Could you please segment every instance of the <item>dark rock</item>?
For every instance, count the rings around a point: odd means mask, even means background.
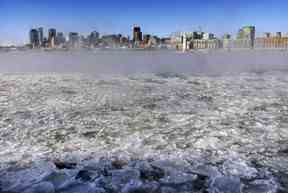
[[[155,181],[153,180],[158,180],[164,177],[165,173],[164,170],[158,167],[156,167],[150,164],[149,162],[145,161],[140,161],[136,163],[135,168],[139,170],[140,172],[141,179]]]
[[[193,181],[192,185],[193,183],[193,190],[197,191],[195,192],[200,192],[206,190],[208,187],[208,177],[201,175],[200,175]]]
[[[274,175],[277,177],[281,187],[281,189],[285,190],[285,193],[288,192],[288,174],[283,172],[279,172]]]
[[[217,167],[208,163],[196,161],[187,166],[178,162],[169,161],[135,160],[128,162],[114,159],[102,159],[98,161],[88,160],[84,161],[79,164],[80,169],[67,169],[65,166],[62,170],[57,170],[54,164],[49,165],[41,164],[44,168],[30,168],[10,170],[1,172],[0,183],[0,193],[82,193],[180,193],[276,193],[279,188],[270,171],[259,168],[257,171],[254,167],[249,166],[244,162],[231,161],[216,163]],[[276,175],[281,183],[281,193],[286,193],[287,175],[280,173]]]
[[[97,136],[98,132],[99,131],[85,131],[87,132],[83,132],[82,135],[87,138],[95,138]]]
[[[86,170],[84,169],[85,170],[80,170],[77,174],[75,178],[78,179],[82,180],[83,181],[90,181],[98,177],[99,177],[99,175],[97,171]]]
[[[77,165],[76,163],[66,162],[56,161],[54,162],[55,166],[59,169],[75,169]]]
[[[213,102],[213,100],[214,100],[212,96],[200,95],[202,96],[198,96],[198,100],[200,101],[209,102]]]
[[[288,156],[288,147],[284,148],[280,150],[279,151],[278,153],[283,156]]]
[[[115,160],[114,158],[111,162],[113,168],[116,169],[122,169],[124,166],[128,164],[127,161],[115,158]]]

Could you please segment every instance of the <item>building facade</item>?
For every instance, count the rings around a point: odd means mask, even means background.
[[[40,46],[43,46],[44,44],[44,31],[43,27],[39,27],[41,28],[38,28],[39,38]]]
[[[256,34],[255,26],[243,26],[239,31],[237,35],[237,40],[234,42],[233,43],[236,48],[254,48],[255,38],[255,32]]]
[[[69,35],[69,47],[72,48],[79,48],[80,46],[80,38],[78,33],[76,32],[70,32]]]
[[[48,44],[49,48],[54,48],[56,44],[56,37],[57,33],[56,35],[56,29],[51,28],[51,29],[48,30]]]
[[[140,45],[142,41],[142,35],[141,28],[138,26],[134,26],[133,29],[133,42],[135,47],[140,46]]]
[[[91,32],[91,33],[88,38],[89,40],[88,39],[89,43],[89,46],[92,47],[96,47],[99,43],[100,33],[96,31],[95,31]]]
[[[266,32],[264,36],[265,37],[260,37],[256,38],[255,43],[255,48],[268,49],[287,49],[288,47],[288,35],[287,37],[283,37],[281,32],[276,32],[275,36],[272,36],[270,32],[268,37]]]
[[[66,44],[66,39],[63,32],[58,32],[56,36],[56,39],[55,44],[58,46],[64,46],[65,42]]]
[[[39,48],[40,46],[40,42],[39,31],[36,29],[31,29],[29,34],[30,38],[31,49],[32,48]]]

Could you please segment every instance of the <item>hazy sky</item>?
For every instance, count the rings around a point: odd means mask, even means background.
[[[276,32],[277,31],[288,32],[288,0],[191,0],[147,0],[143,1],[131,0],[40,0],[0,0],[0,43],[20,43],[27,42],[29,29],[33,27],[43,26],[45,28],[53,27],[60,31],[67,33],[70,31],[76,31],[87,35],[90,31],[97,30],[102,33],[122,33],[130,35],[132,25],[137,24],[141,25],[144,33],[150,33],[158,35],[168,35],[172,32],[179,31],[188,31],[201,29],[205,31],[209,31],[221,35],[226,32],[235,33],[241,25],[256,25],[257,32],[260,34],[266,31]]]

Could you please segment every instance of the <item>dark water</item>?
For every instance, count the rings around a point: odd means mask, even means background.
[[[94,74],[119,74],[163,72],[188,73],[219,74],[226,73],[253,72],[263,72],[273,70],[284,70],[288,69],[288,51],[283,51],[277,50],[271,51],[264,51],[232,50],[231,52],[225,51],[216,51],[210,52],[206,51],[190,53],[182,53],[174,51],[101,51],[57,51],[50,52],[38,51],[12,52],[6,53],[0,53],[0,73],[52,72],[63,73],[74,73],[76,72]]]

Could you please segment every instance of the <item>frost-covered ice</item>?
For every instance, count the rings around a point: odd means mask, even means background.
[[[96,77],[78,74],[18,74],[12,75],[4,74],[0,75],[0,161],[3,168],[16,163],[27,164],[31,161],[46,159],[53,160],[68,160],[79,163],[83,159],[96,159],[114,156],[126,159],[153,160],[184,160],[188,162],[200,159],[217,166],[222,175],[212,178],[211,186],[220,188],[225,183],[231,184],[236,187],[240,186],[238,179],[253,179],[251,187],[259,188],[261,183],[273,190],[274,181],[270,184],[254,178],[260,175],[258,170],[268,170],[274,174],[280,176],[283,184],[287,183],[288,167],[288,73],[275,72],[265,73],[251,73],[236,75],[208,76],[196,76],[170,73],[144,74],[125,76]],[[144,181],[136,181],[134,186],[138,185]],[[41,182],[48,187],[52,184]],[[210,193],[218,191],[210,188]],[[245,191],[255,193],[253,189]],[[240,160],[236,162],[228,160]],[[265,178],[261,180],[270,180]]]

